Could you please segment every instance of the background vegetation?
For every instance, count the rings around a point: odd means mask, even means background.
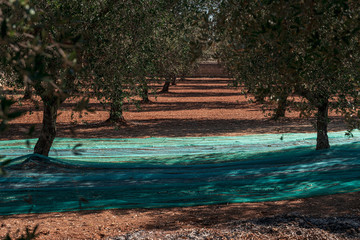
[[[235,80],[233,85],[244,87],[245,93],[253,95],[257,101],[265,105],[272,101],[278,104],[272,116],[275,120],[284,116],[289,106],[299,109],[303,116],[316,116],[317,144],[316,149],[325,149],[330,147],[327,136],[328,110],[335,110],[344,115],[350,124],[350,130],[358,127],[360,113],[358,109],[359,97],[359,58],[360,2],[351,0],[337,1],[299,1],[262,1],[144,0],[100,0],[0,0],[0,20],[1,28],[0,45],[1,87],[8,88],[25,89],[27,99],[33,94],[39,97],[44,107],[43,126],[33,152],[47,157],[56,134],[56,121],[59,107],[66,99],[82,96],[78,110],[86,109],[89,98],[95,97],[108,107],[110,113],[109,122],[120,124],[126,123],[122,113],[125,100],[136,103],[149,101],[148,94],[155,91],[151,88],[152,81],[165,81],[163,92],[167,91],[170,82],[189,73],[204,53],[224,64]],[[1,95],[1,131],[5,130],[7,122],[23,113],[10,111],[14,101],[3,91]]]

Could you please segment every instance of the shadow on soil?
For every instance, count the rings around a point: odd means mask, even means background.
[[[360,215],[357,207],[360,195],[360,192],[347,194],[327,196],[278,202],[247,203],[223,205],[218,205],[202,206],[195,208],[184,208],[162,209],[144,210],[136,209],[144,214],[151,216],[151,220],[142,226],[145,230],[156,230],[160,229],[166,231],[179,230],[188,226],[203,228],[216,227],[230,227],[236,225],[242,225],[249,223],[259,226],[268,226],[277,227],[281,225],[294,225],[300,228],[321,229],[330,233],[335,233],[346,234],[351,238],[360,237]],[[111,210],[113,214],[120,217],[132,213],[132,210]]]
[[[247,227],[249,223],[253,226],[264,227],[279,227],[282,225],[290,225],[299,227],[301,229],[321,229],[330,233],[335,233],[344,234],[348,237],[354,239],[360,237],[360,214],[358,206],[358,202],[360,198],[360,192],[351,193],[292,200],[288,200],[276,202],[245,203],[233,204],[225,204],[201,206],[196,207],[145,209],[119,209],[107,210],[113,215],[119,218],[130,217],[134,215],[139,216],[134,227],[151,231],[155,230],[172,231],[184,229],[188,227],[207,228],[224,228],[238,226]],[[101,213],[103,211],[81,211],[79,212],[67,212],[58,214],[59,217],[74,217],[78,218],[82,215]],[[32,214],[24,215],[0,216],[0,220],[6,221],[7,218],[17,218],[21,220],[28,219],[32,219]],[[37,220],[48,220],[48,214],[37,214]],[[266,231],[270,228],[259,228]]]
[[[297,132],[315,132],[310,120],[300,119],[290,119],[286,118],[279,121],[267,120],[233,120],[229,119],[207,120],[165,119],[130,121],[127,126],[117,126],[113,124],[104,122],[92,122],[84,124],[73,125],[69,124],[58,124],[58,137],[89,138],[108,138],[163,137],[217,136],[227,135],[237,133],[234,135],[249,134],[278,133]],[[10,124],[8,130],[0,134],[0,140],[7,140],[23,138],[30,138],[27,134],[31,125],[29,124]],[[340,116],[332,119],[329,125],[329,131],[341,131],[347,128]],[[38,123],[32,136],[38,136],[42,127]]]

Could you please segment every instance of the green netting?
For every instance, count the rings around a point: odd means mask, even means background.
[[[273,134],[232,137],[164,138],[126,139],[57,139],[48,159],[55,163],[61,163],[63,167],[46,169],[8,170],[8,176],[0,179],[0,215],[33,212],[71,211],[83,209],[132,208],[144,208],[200,205],[222,203],[266,201],[289,199],[360,190],[360,132],[356,131],[353,138],[346,137],[343,132],[329,133],[332,149],[323,151],[314,151],[316,134]],[[13,164],[18,164],[30,156],[32,149],[28,147],[25,140],[0,141],[0,155],[5,155],[9,158],[14,159]],[[81,155],[74,155],[73,147],[81,143]],[[32,145],[36,142],[32,139],[28,142]]]

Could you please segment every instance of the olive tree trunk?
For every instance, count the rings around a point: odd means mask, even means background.
[[[317,141],[316,150],[327,149],[331,148],[330,147],[330,146],[327,133],[328,121],[328,104],[329,106],[328,100],[324,100],[321,105],[318,105],[317,120],[316,119],[317,137]]]
[[[175,75],[172,79],[171,85],[176,85],[177,84]]]
[[[122,103],[118,102],[112,102],[110,105],[110,115],[106,122],[111,122],[115,123],[126,124],[126,121],[123,115]]]
[[[149,88],[147,84],[146,83],[142,85],[141,93],[141,97],[142,99],[141,103],[151,103],[151,102],[149,98]]]
[[[48,156],[51,147],[54,140],[56,136],[56,127],[57,111],[59,107],[60,103],[58,99],[56,98],[52,98],[54,99],[49,99],[43,100],[44,104],[43,116],[43,120],[41,132],[38,140],[34,148],[34,153],[36,154],[40,154],[46,156]]]
[[[171,79],[170,78],[166,78],[165,82],[161,91],[159,92],[161,93],[165,93],[169,92],[169,88],[171,81]]]
[[[281,95],[277,104],[277,107],[273,116],[272,117],[273,120],[277,120],[282,117],[286,117],[285,116],[287,105],[287,95]]]
[[[169,91],[170,84],[173,83],[174,86],[176,83],[176,76],[174,75],[170,75],[172,76],[167,77],[163,86],[162,91],[161,89],[160,93],[168,93]]]

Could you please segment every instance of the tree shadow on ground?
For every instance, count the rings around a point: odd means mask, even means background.
[[[280,122],[268,120],[244,120],[220,119],[216,120],[172,119],[157,119],[155,120],[142,120],[134,121],[127,127],[123,127],[116,129],[101,128],[102,124],[76,126],[74,130],[78,133],[78,137],[84,136],[82,132],[91,131],[91,136],[86,136],[90,138],[99,137],[121,138],[126,137],[180,137],[205,136],[239,135],[250,134],[276,133],[299,132],[314,132],[314,128],[308,120],[285,119]],[[340,131],[345,129],[345,126],[341,118],[336,118],[330,123],[329,128],[330,131]]]
[[[129,126],[117,126],[113,124],[97,121],[74,125],[63,123],[58,124],[58,137],[93,138],[134,138],[138,137],[142,138],[147,137],[186,137],[209,136],[242,135],[271,133],[275,133],[279,134],[291,132],[315,132],[314,128],[311,124],[311,120],[286,118],[278,121],[264,119],[250,120],[224,119],[217,119],[213,120],[209,119],[165,119],[139,120],[129,121]],[[31,124],[9,124],[9,130],[0,134],[0,140],[5,140],[29,138],[28,133]],[[334,117],[329,125],[329,131],[345,131],[346,125],[341,117]],[[41,128],[41,124],[36,124],[35,131],[32,136],[37,136]]]
[[[217,101],[215,102],[181,102],[181,104],[178,103],[180,102],[158,102],[154,103],[151,105],[144,105],[139,108],[141,109],[131,108],[130,107],[129,112],[145,112],[166,111],[173,111],[192,110],[207,109],[212,110],[219,109],[219,105],[222,105],[221,110],[226,109],[251,109],[247,103],[245,102],[237,103],[225,102],[221,102]]]
[[[301,199],[272,202],[246,203],[211,205],[206,206],[165,209],[139,210],[142,214],[150,216],[151,220],[142,226],[147,230],[154,230],[159,229],[172,231],[180,229],[187,226],[202,228],[207,228],[215,225],[224,227],[240,223],[249,222],[259,225],[266,225],[277,226],[281,224],[295,223],[304,228],[319,228],[329,232],[340,233],[344,233],[348,232],[360,235],[360,214],[358,206],[358,201],[360,196],[360,192],[352,193]],[[121,217],[133,213],[133,210],[110,210],[113,214]]]

